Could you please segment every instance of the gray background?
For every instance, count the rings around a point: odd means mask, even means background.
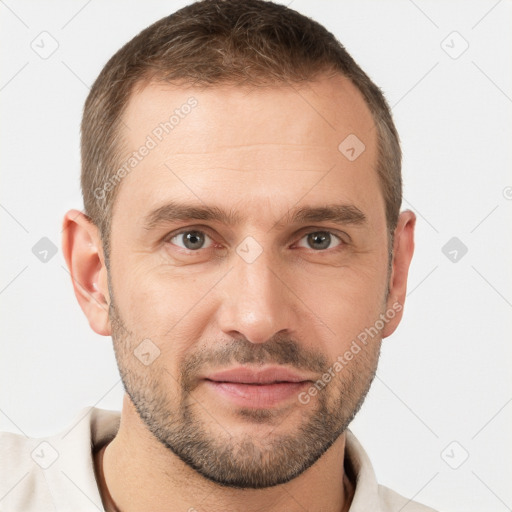
[[[511,511],[512,452],[511,317],[512,300],[511,257],[512,178],[511,165],[512,58],[511,1],[293,1],[289,6],[321,22],[335,34],[362,67],[384,91],[392,107],[404,150],[404,205],[417,213],[416,251],[411,268],[404,320],[395,334],[384,341],[380,367],[368,399],[351,427],[369,454],[380,482],[407,496],[447,511]],[[185,2],[162,1],[130,2],[89,0],[81,2],[1,0],[0,5],[2,68],[0,81],[1,153],[0,225],[1,229],[0,317],[2,325],[0,371],[0,429],[37,437],[63,431],[85,405],[120,410],[122,389],[109,339],[92,332],[76,301],[61,250],[61,221],[67,208],[83,208],[79,187],[79,127],[81,111],[90,86],[110,55],[149,24],[183,6]]]

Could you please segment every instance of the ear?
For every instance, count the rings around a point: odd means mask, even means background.
[[[400,214],[394,234],[392,269],[389,284],[389,293],[387,301],[387,311],[393,311],[396,313],[385,326],[382,333],[382,338],[389,336],[395,331],[400,322],[403,315],[403,310],[406,294],[408,273],[414,250],[414,229],[416,221],[416,216],[411,210],[405,210]]]
[[[77,210],[69,210],[64,217],[62,243],[64,257],[71,276],[75,294],[82,309],[88,320],[90,327],[100,335],[109,336],[111,332],[108,312],[110,301],[107,282],[107,270],[105,264],[102,245],[98,228],[93,224],[88,216]]]

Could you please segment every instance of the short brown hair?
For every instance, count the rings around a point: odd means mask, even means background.
[[[350,79],[362,94],[372,114],[376,127],[378,146],[377,172],[386,206],[386,220],[391,237],[397,222],[402,199],[401,152],[398,135],[387,103],[381,91],[361,69],[333,35],[317,22],[285,6],[262,0],[203,0],[187,6],[149,26],[121,48],[107,63],[93,85],[85,104],[82,124],[81,152],[82,160],[81,183],[85,212],[99,229],[107,259],[109,251],[112,210],[118,187],[108,187],[121,161],[122,144],[120,136],[123,114],[131,95],[137,87],[153,81],[171,81],[203,86],[229,84],[261,86],[309,81],[325,73],[341,74]]]

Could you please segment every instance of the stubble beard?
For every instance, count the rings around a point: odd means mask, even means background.
[[[328,370],[329,364],[325,357],[305,350],[288,338],[273,339],[267,343],[255,345],[244,339],[234,341],[220,352],[216,349],[211,351],[211,359],[204,351],[193,353],[180,363],[176,379],[158,359],[149,366],[143,366],[132,353],[142,339],[129,331],[116,308],[109,278],[110,303],[109,310],[115,354],[125,390],[144,424],[160,443],[206,479],[226,487],[261,489],[289,482],[311,467],[332,445],[346,429],[362,405],[375,376],[380,350],[380,340],[374,339],[365,352],[361,352],[305,406],[298,401],[295,408],[303,408],[300,424],[284,433],[278,433],[279,426],[288,416],[279,417],[274,409],[238,409],[235,416],[248,425],[248,432],[238,435],[232,434],[225,418],[215,419],[215,411],[207,411],[193,396],[194,377],[203,363],[229,360],[233,363],[284,364],[312,370],[321,375]],[[258,425],[276,425],[264,438],[259,439],[253,434]],[[177,387],[178,400],[169,399],[169,382]]]

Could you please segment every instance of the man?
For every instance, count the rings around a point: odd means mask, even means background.
[[[208,0],[190,5],[147,28],[115,54],[98,77],[86,102],[82,126],[82,185],[85,213],[71,209],[64,218],[63,249],[78,301],[94,332],[111,337],[126,393],[121,414],[90,408],[68,431],[42,441],[5,434],[0,445],[2,510],[213,511],[432,511],[378,484],[367,456],[348,426],[363,402],[375,374],[382,339],[393,333],[402,317],[409,264],[413,253],[414,213],[401,210],[400,146],[384,96],[329,32],[311,20],[284,6],[262,1]]]

